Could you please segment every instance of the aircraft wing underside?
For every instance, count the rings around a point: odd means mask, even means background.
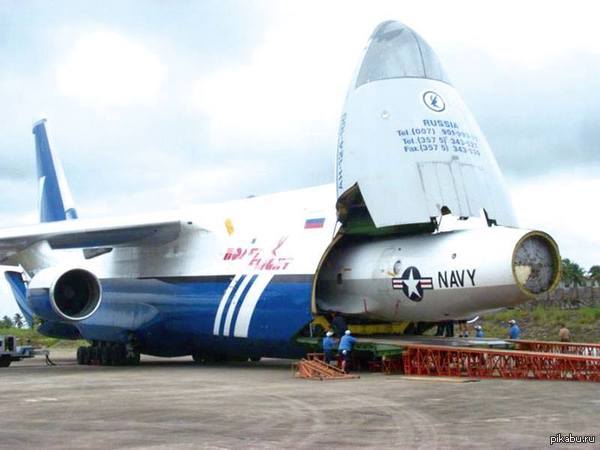
[[[122,220],[118,221],[96,220],[76,220],[45,223],[34,225],[10,228],[0,230],[0,262],[10,262],[9,258],[14,255],[41,241],[47,241],[52,249],[61,249],[115,247],[158,245],[173,241],[180,235],[182,222],[178,220]]]

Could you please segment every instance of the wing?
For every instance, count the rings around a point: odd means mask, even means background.
[[[47,241],[52,249],[70,249],[77,248],[88,249],[95,248],[159,245],[175,240],[180,235],[183,222],[179,220],[135,219],[126,218],[122,219],[111,219],[59,221],[19,227],[0,229],[0,263],[23,250],[40,241]]]

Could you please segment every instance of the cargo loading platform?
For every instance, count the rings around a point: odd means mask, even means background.
[[[357,367],[389,373],[402,373],[406,375],[522,379],[584,381],[600,382],[600,344],[517,340],[504,340],[484,338],[451,338],[420,336],[370,336],[357,338],[353,356]],[[314,351],[320,351],[320,338],[302,338],[297,341]]]

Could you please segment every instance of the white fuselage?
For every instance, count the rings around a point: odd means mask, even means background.
[[[451,318],[469,317],[484,311],[519,304],[531,296],[516,279],[513,271],[515,266],[514,255],[517,244],[532,233],[521,229],[501,227],[485,227],[406,237],[390,237],[375,241],[350,243],[333,250],[319,274],[317,289],[317,304],[322,309],[387,321],[439,321]]]

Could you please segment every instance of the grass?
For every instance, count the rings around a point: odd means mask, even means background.
[[[570,331],[572,340],[580,342],[600,342],[600,307],[585,307],[574,309],[563,309],[556,307],[546,307],[537,305],[531,308],[524,307],[500,312],[482,317],[478,323],[483,327],[486,337],[506,338],[508,334],[508,321],[512,319],[516,320],[522,332],[521,337],[525,339],[540,340],[558,340],[558,331],[561,324],[565,324]]]
[[[86,345],[86,341],[78,340],[68,340],[53,338],[42,335],[33,329],[27,328],[14,328],[0,328],[0,335],[12,335],[18,338],[18,345],[26,345],[28,340],[31,342],[31,345],[49,348],[56,347],[65,348],[75,348],[82,345]]]

